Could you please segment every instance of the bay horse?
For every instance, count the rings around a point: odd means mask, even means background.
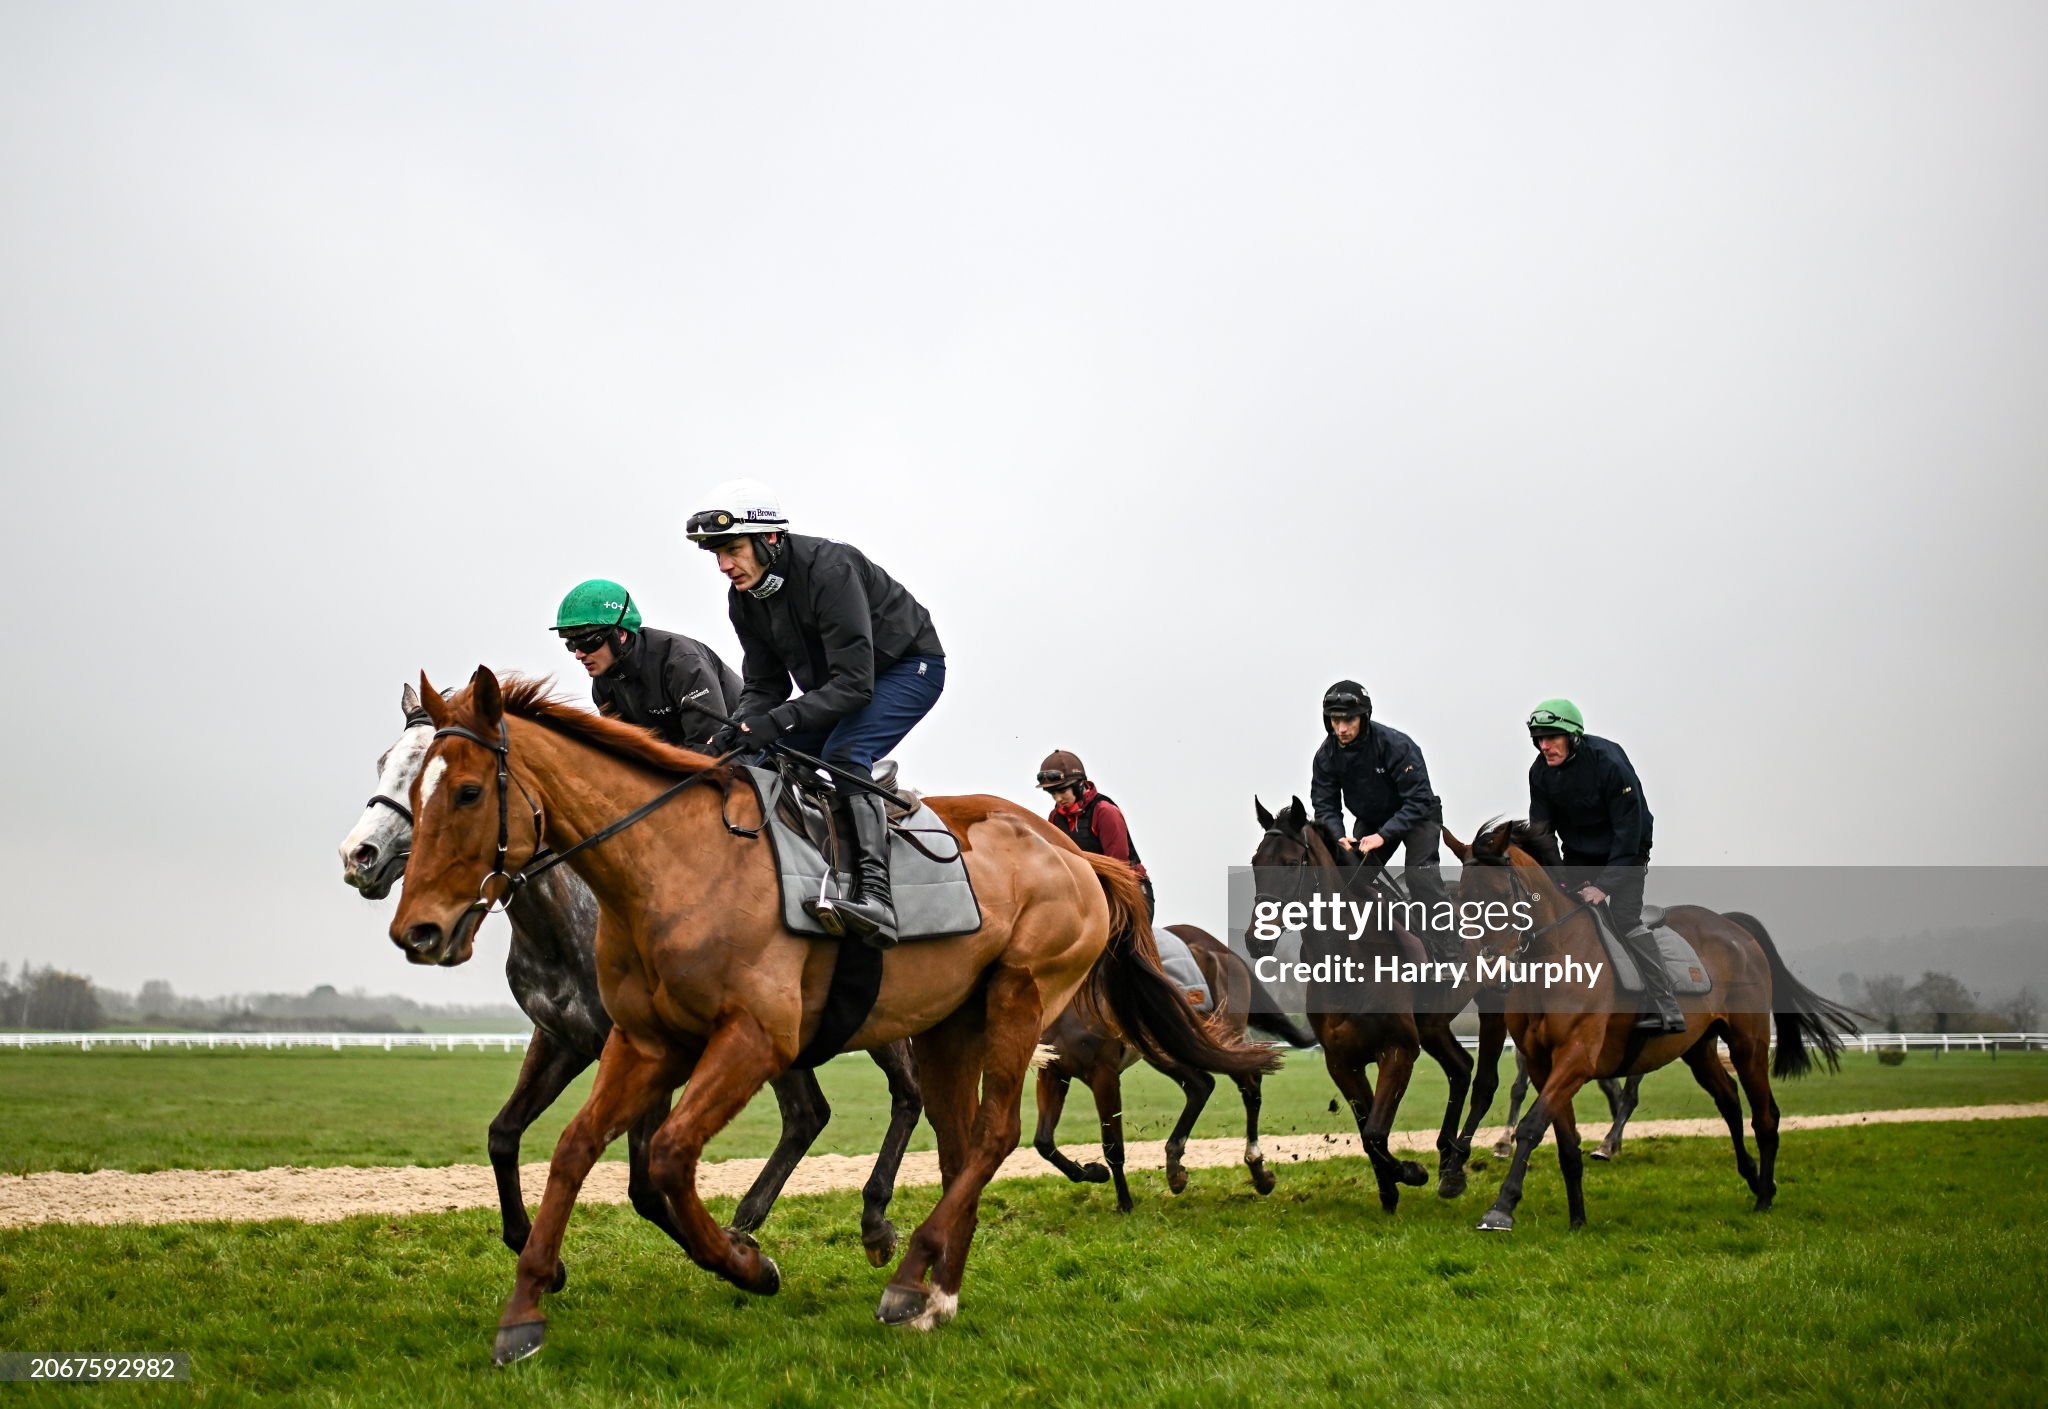
[[[1714,1102],[1729,1130],[1738,1171],[1754,1195],[1754,1210],[1767,1212],[1774,1200],[1779,1117],[1770,1078],[1794,1079],[1812,1071],[1815,1052],[1837,1069],[1843,1032],[1856,1032],[1855,1014],[1803,986],[1786,967],[1768,931],[1752,916],[1687,905],[1668,908],[1664,922],[1688,940],[1713,983],[1710,993],[1679,998],[1689,1023],[1681,1033],[1653,1034],[1635,1028],[1634,1002],[1618,990],[1589,906],[1566,896],[1550,873],[1562,864],[1555,837],[1546,827],[1497,819],[1486,824],[1469,847],[1446,832],[1446,842],[1464,866],[1459,884],[1460,902],[1529,904],[1532,926],[1491,928],[1485,943],[1490,956],[1533,964],[1568,959],[1600,967],[1592,984],[1563,991],[1531,979],[1512,988],[1506,1000],[1508,1030],[1527,1061],[1539,1094],[1516,1130],[1513,1160],[1495,1202],[1477,1226],[1484,1231],[1510,1231],[1532,1152],[1548,1126],[1556,1127],[1558,1160],[1566,1188],[1570,1228],[1584,1226],[1583,1165],[1572,1100],[1584,1083],[1605,1076],[1637,1076],[1681,1059]],[[1737,1081],[1749,1104],[1759,1159],[1752,1160],[1743,1138]],[[1716,1052],[1716,1038],[1726,1044],[1736,1073],[1732,1077]]]
[[[488,1128],[487,1149],[498,1192],[503,1242],[517,1255],[532,1231],[521,1184],[520,1155],[524,1132],[599,1055],[613,1025],[601,1002],[596,966],[597,901],[573,871],[557,867],[518,889],[505,908],[511,931],[506,960],[507,985],[534,1028],[512,1092]],[[340,847],[345,881],[370,899],[383,899],[403,875],[413,840],[412,812],[400,799],[409,797],[435,730],[414,689],[402,689],[403,732],[378,760],[378,788]],[[898,1234],[886,1215],[902,1158],[923,1109],[906,1042],[877,1046],[870,1054],[886,1076],[891,1116],[873,1172],[863,1190],[862,1244],[872,1264],[883,1266],[894,1254]],[[734,1215],[733,1230],[753,1234],[764,1224],[789,1177],[829,1121],[831,1110],[813,1070],[791,1069],[772,1082],[783,1125],[777,1143]],[[628,1131],[628,1201],[640,1215],[679,1241],[673,1217],[648,1175],[647,1144],[668,1110],[660,1103]],[[437,958],[446,967],[471,957],[469,947]],[[566,1283],[566,1266],[558,1262],[554,1292]],[[406,951],[412,962],[429,962],[428,956]]]
[[[1072,1182],[1114,1183],[1118,1212],[1129,1213],[1134,1206],[1125,1175],[1121,1074],[1144,1057],[1138,1049],[1110,1027],[1071,1006],[1048,1027],[1043,1042],[1050,1053],[1039,1063],[1036,1093],[1038,1119],[1034,1143],[1035,1150]],[[1199,926],[1176,924],[1163,927],[1186,943],[1213,997],[1209,1023],[1240,1039],[1250,1026],[1299,1048],[1313,1045],[1315,1038],[1288,1018],[1272,1012],[1272,1002],[1252,1003],[1256,982],[1246,962]],[[1170,1192],[1182,1194],[1189,1180],[1183,1161],[1187,1139],[1216,1087],[1213,1076],[1196,1066],[1148,1061],[1184,1092],[1184,1107],[1165,1143],[1166,1171]],[[1093,1094],[1101,1129],[1104,1161],[1081,1165],[1059,1149],[1055,1135],[1071,1081],[1079,1079]],[[1265,1166],[1259,1140],[1262,1076],[1257,1072],[1235,1076],[1246,1113],[1245,1163],[1257,1193],[1270,1194],[1276,1182]]]
[[[1467,1052],[1451,1028],[1454,1018],[1479,991],[1475,980],[1455,988],[1438,983],[1311,984],[1307,1017],[1322,1047],[1326,1068],[1352,1113],[1376,1178],[1383,1208],[1390,1213],[1397,1209],[1400,1186],[1427,1184],[1428,1174],[1414,1162],[1394,1159],[1388,1147],[1392,1125],[1409,1082],[1418,1051],[1426,1051],[1445,1073],[1450,1090],[1437,1141],[1440,1198],[1463,1195],[1474,1135],[1498,1090],[1498,1059],[1508,1032],[1498,1006],[1481,1002],[1478,1056]],[[1373,863],[1342,868],[1326,836],[1296,796],[1277,816],[1255,798],[1255,812],[1264,834],[1250,862],[1263,888],[1277,876],[1291,878],[1291,890],[1319,887],[1364,902],[1378,897]],[[1334,942],[1312,932],[1303,935],[1303,959],[1313,960]],[[1382,952],[1396,952],[1397,938],[1376,922],[1372,932]],[[1378,1089],[1364,1070],[1369,1063],[1379,1066]]]
[[[553,855],[567,859],[598,899],[597,968],[603,1003],[613,1020],[592,1093],[565,1130],[493,1344],[496,1364],[536,1353],[545,1338],[541,1298],[552,1281],[576,1193],[604,1147],[682,1086],[682,1095],[649,1143],[650,1176],[673,1210],[691,1260],[752,1294],[777,1292],[781,1273],[752,1240],[718,1227],[695,1188],[701,1151],[765,1082],[786,1070],[818,1027],[839,943],[805,938],[785,929],[772,849],[731,813],[758,825],[758,800],[734,768],[548,696],[542,682],[499,679],[484,667],[445,702],[422,677],[421,697],[437,728],[412,794],[416,828],[408,881],[390,933],[406,947],[431,958],[467,945],[483,914]],[[1197,1018],[1159,966],[1140,885],[1124,863],[1083,853],[1041,817],[1001,798],[982,795],[925,799],[956,837],[980,902],[981,929],[899,946],[883,953],[879,996],[843,1050],[862,1050],[908,1037],[938,1147],[944,1191],[908,1246],[875,1311],[881,1322],[928,1329],[954,1317],[982,1190],[1019,1138],[1022,1087],[1043,1028],[1072,1000],[1110,1019],[1148,1055],[1231,1076],[1275,1068],[1274,1054],[1215,1032]]]

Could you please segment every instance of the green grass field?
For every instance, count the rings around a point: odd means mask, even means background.
[[[538,1359],[499,1373],[488,1366],[489,1337],[512,1270],[488,1212],[336,1223],[32,1229],[0,1233],[0,1348],[191,1352],[192,1386],[99,1386],[94,1403],[523,1404],[970,1405],[1441,1403],[2038,1403],[2048,1361],[2038,1282],[2048,1248],[2048,1195],[2030,1171],[2043,1152],[2048,1120],[1798,1132],[1785,1140],[1777,1210],[1754,1216],[1719,1139],[1647,1141],[1622,1165],[1588,1168],[1589,1228],[1568,1233],[1554,1159],[1539,1159],[1515,1234],[1471,1231],[1503,1168],[1493,1162],[1458,1203],[1411,1195],[1392,1219],[1378,1212],[1362,1160],[1284,1165],[1274,1196],[1257,1200],[1236,1170],[1201,1171],[1178,1201],[1144,1180],[1135,1214],[1118,1218],[1097,1190],[1039,1179],[990,1189],[957,1323],[927,1336],[881,1328],[869,1318],[883,1279],[859,1255],[854,1194],[786,1199],[763,1240],[785,1273],[780,1297],[752,1300],[707,1277],[623,1207],[580,1209],[569,1232],[570,1288],[550,1301],[550,1343]],[[8,1385],[9,1404],[75,1403],[79,1389]],[[899,1196],[899,1223],[929,1209],[931,1190]]]
[[[485,1129],[514,1083],[518,1053],[396,1051],[0,1052],[0,1171],[127,1169],[482,1163]],[[1881,1067],[1873,1056],[1850,1055],[1839,1073],[1779,1085],[1780,1106],[1790,1113],[2048,1100],[2048,1053],[1915,1053],[1901,1067]],[[887,1120],[883,1076],[870,1060],[855,1055],[829,1063],[820,1074],[835,1115],[816,1149],[857,1155],[875,1149]],[[1286,1068],[1267,1082],[1261,1128],[1270,1133],[1349,1131],[1349,1116],[1329,1110],[1334,1091],[1317,1052],[1291,1054]],[[1179,1091],[1158,1074],[1141,1067],[1125,1076],[1127,1139],[1163,1138],[1180,1109]],[[1640,1118],[1711,1116],[1713,1107],[1682,1068],[1655,1074],[1644,1087]],[[780,1126],[772,1097],[765,1092],[711,1148],[711,1158],[766,1154]],[[1445,1099],[1441,1073],[1425,1060],[1402,1106],[1403,1128],[1435,1128]],[[526,1158],[542,1160],[588,1088],[587,1073],[527,1135]],[[1197,1135],[1241,1134],[1242,1106],[1226,1082],[1208,1106]],[[1092,1099],[1078,1088],[1067,1104],[1062,1136],[1080,1143],[1097,1139]],[[1580,1098],[1581,1129],[1605,1132],[1606,1106],[1596,1091]],[[1504,1059],[1503,1088],[1492,1117],[1503,1118],[1512,1059]],[[931,1148],[929,1127],[921,1124],[912,1148]],[[1027,1095],[1026,1138],[1033,1119]]]

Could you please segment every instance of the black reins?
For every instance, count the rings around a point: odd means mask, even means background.
[[[438,729],[433,738],[454,737],[469,740],[491,751],[497,758],[498,809],[498,832],[493,870],[480,881],[478,896],[467,909],[487,915],[509,903],[520,887],[580,852],[603,841],[650,815],[684,790],[724,765],[734,755],[729,753],[675,783],[654,798],[558,853],[545,848],[542,810],[520,783],[521,793],[531,811],[534,830],[534,851],[517,871],[508,872],[505,867],[509,844],[508,794],[512,783],[509,773],[509,731],[501,719],[498,739],[494,742],[463,726],[453,725]],[[492,881],[504,881],[501,895],[491,896]]]

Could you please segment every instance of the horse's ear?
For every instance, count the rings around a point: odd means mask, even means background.
[[[478,722],[488,729],[502,722],[504,707],[503,695],[498,679],[488,667],[479,665],[471,680],[471,702]]]
[[[1442,841],[1461,863],[1470,862],[1473,849],[1462,842],[1446,827],[1441,827]]]
[[[1262,829],[1269,830],[1273,828],[1275,820],[1273,814],[1266,809],[1263,804],[1255,795],[1255,807],[1258,822]]]
[[[403,687],[401,703],[402,712],[408,719],[420,710],[420,696],[414,687],[409,684]]]
[[[1298,830],[1307,824],[1307,811],[1299,797],[1295,796],[1291,800],[1288,811],[1284,815],[1289,826]]]
[[[452,717],[452,713],[440,691],[433,687],[423,670],[420,677],[420,686],[414,700],[424,709],[437,728],[446,727]]]

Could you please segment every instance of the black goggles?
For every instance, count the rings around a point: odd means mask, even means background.
[[[1324,698],[1323,706],[1325,714],[1334,717],[1358,717],[1364,714],[1366,707],[1365,701],[1361,697],[1353,695],[1341,695]]]
[[[610,642],[612,628],[600,628],[587,632],[563,637],[565,649],[573,654],[586,655],[593,654]]]
[[[731,512],[724,510],[708,510],[695,513],[686,521],[686,534],[692,538],[734,534],[738,522]]]
[[[1036,776],[1039,788],[1055,788],[1078,785],[1080,780],[1072,778],[1066,773],[1055,770],[1041,770]]]

